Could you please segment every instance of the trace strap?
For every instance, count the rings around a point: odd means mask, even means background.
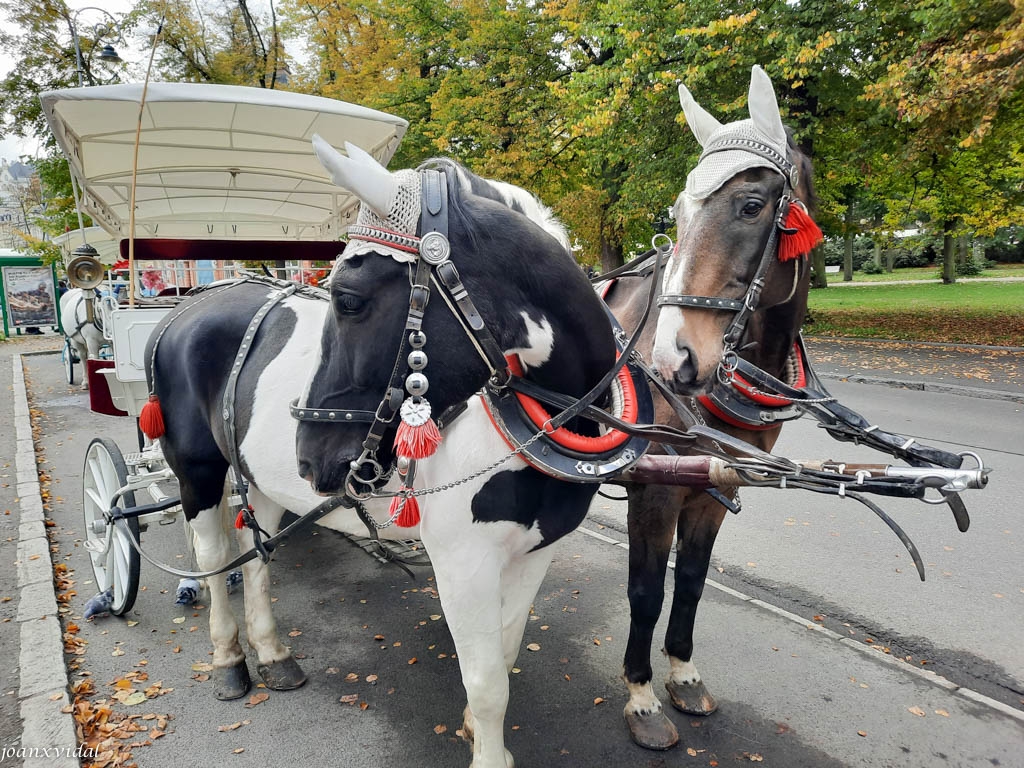
[[[139,555],[154,566],[170,574],[183,578],[203,579],[237,569],[242,565],[259,556],[266,561],[282,540],[323,517],[339,507],[362,506],[343,496],[338,496],[328,499],[296,520],[273,536],[265,540],[261,540],[259,548],[255,546],[220,568],[204,572],[196,572],[179,569],[159,562],[147,555],[128,527],[126,521],[129,516],[120,507],[110,511],[110,521],[117,525]],[[365,510],[361,510],[360,515],[366,514]],[[264,552],[268,558],[262,557]]]

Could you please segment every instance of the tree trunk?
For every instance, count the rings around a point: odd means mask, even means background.
[[[882,252],[880,239],[876,235],[873,246],[873,261],[876,268],[880,269],[882,266]],[[891,272],[891,269],[887,270]]]
[[[970,258],[969,247],[969,239],[966,234],[962,234],[957,237],[957,247],[958,251],[957,260],[957,264],[962,266],[967,264]]]
[[[853,254],[854,236],[852,231],[847,231],[844,235],[844,248],[843,271],[843,281],[846,282],[852,281],[853,277]]]
[[[621,244],[612,242],[606,233],[602,231],[600,244],[601,256],[601,264],[602,272],[608,272],[620,266],[624,263],[623,249]]]
[[[843,282],[853,281],[853,263],[854,227],[855,220],[854,211],[854,199],[852,194],[848,196],[846,213],[845,217],[844,240]]]
[[[954,245],[955,238],[952,233],[954,222],[948,221],[944,223],[943,234],[943,255],[942,282],[945,284],[952,284],[956,282],[956,255]]]
[[[885,253],[885,269],[887,273],[892,273],[894,270],[894,263],[896,255],[896,249],[887,249]]]
[[[979,269],[984,269],[985,261],[985,253],[983,243],[979,240],[975,240],[972,245],[972,258]]]
[[[824,247],[821,244],[812,250],[810,257],[812,270],[811,288],[827,288],[827,280]]]

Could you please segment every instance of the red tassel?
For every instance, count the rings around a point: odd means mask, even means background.
[[[158,396],[154,394],[150,394],[147,402],[143,407],[140,413],[139,420],[139,427],[144,434],[151,439],[156,439],[162,436],[165,432],[165,426]]]
[[[395,440],[395,452],[397,456],[417,460],[433,455],[442,438],[436,423],[432,419],[428,419],[424,424],[417,426],[411,426],[405,421],[400,422]]]
[[[389,516],[394,516],[401,504],[402,506],[401,511],[398,515],[395,522],[398,527],[409,528],[414,527],[420,523],[421,517],[417,498],[413,496],[406,496],[401,493],[392,498],[389,510]],[[412,489],[402,486],[399,491],[411,491]]]
[[[240,510],[237,515],[235,521],[234,526],[237,530],[241,530],[245,527],[244,516],[244,510]]]
[[[823,240],[823,235],[820,229],[810,216],[802,204],[795,202],[790,207],[784,226],[788,229],[796,229],[794,233],[782,233],[779,246],[778,257],[780,261],[786,261],[806,255],[819,243]]]

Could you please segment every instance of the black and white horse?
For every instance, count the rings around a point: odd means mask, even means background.
[[[285,508],[300,514],[318,505],[323,495],[375,488],[385,481],[372,467],[392,465],[408,345],[412,283],[429,291],[416,350],[424,354],[407,364],[424,378],[408,385],[419,408],[429,381],[429,403],[435,416],[449,412],[442,439],[433,454],[416,461],[416,489],[444,489],[423,498],[419,533],[431,557],[446,619],[455,643],[467,697],[465,731],[472,736],[474,768],[506,768],[514,763],[504,747],[503,723],[508,697],[508,672],[517,657],[530,607],[552,557],[548,545],[580,525],[597,486],[558,481],[529,467],[498,435],[477,394],[493,374],[494,354],[518,354],[528,379],[575,398],[587,392],[614,365],[615,349],[610,322],[547,209],[521,189],[480,179],[451,161],[433,161],[429,170],[389,172],[351,144],[347,157],[316,140],[317,153],[336,180],[363,201],[356,233],[331,272],[329,303],[296,293],[273,305],[254,334],[248,326],[276,289],[258,282],[212,287],[180,304],[150,336],[151,390],[159,397],[164,423],[163,452],[180,483],[182,506],[197,535],[197,557],[201,569],[221,567],[228,559],[225,483],[232,451],[223,406],[238,348],[252,346],[238,373],[233,417],[240,468],[250,484],[249,497],[260,525],[273,534]],[[266,567],[255,560],[245,567],[247,635],[268,686],[281,689],[300,685],[305,677],[278,636],[270,608]],[[211,624],[218,697],[243,696],[249,680],[222,579],[211,579]],[[437,204],[444,208],[451,269],[442,274],[465,290],[448,291],[437,277],[425,281],[418,255],[421,213]],[[366,530],[352,511],[337,510],[332,527]],[[387,498],[366,502],[377,521],[388,519]],[[380,531],[407,539],[418,532],[391,526]],[[582,434],[597,435],[595,425],[569,423]],[[413,291],[413,304],[421,309],[425,291]]]
[[[64,293],[60,299],[61,326],[69,343],[74,350],[83,366],[81,389],[88,389],[88,378],[85,371],[86,361],[90,358],[98,358],[101,348],[105,342],[102,332],[95,324],[88,321],[85,295],[82,288],[72,288]]]

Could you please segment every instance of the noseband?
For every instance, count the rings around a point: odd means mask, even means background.
[[[698,164],[711,154],[729,150],[743,150],[768,160],[784,177],[783,191],[777,206],[768,240],[764,248],[756,271],[742,299],[663,293],[657,298],[657,307],[674,306],[735,312],[736,315],[723,335],[723,353],[719,368],[720,375],[729,375],[735,371],[738,358],[736,348],[745,331],[751,316],[758,309],[768,270],[779,252],[780,234],[795,234],[798,230],[787,227],[786,223],[792,204],[807,208],[793,193],[799,181],[799,170],[796,164],[766,144],[749,139],[737,139],[733,138],[711,142],[703,151]],[[799,262],[794,277],[794,292],[800,273]]]
[[[415,269],[412,275],[407,318],[393,370],[382,400],[374,411],[300,406],[297,400],[290,404],[291,415],[299,421],[327,423],[369,423],[367,435],[362,444],[363,450],[359,458],[351,463],[345,486],[346,495],[356,498],[368,498],[379,483],[391,473],[376,458],[385,432],[398,414],[407,424],[422,425],[430,418],[430,406],[424,396],[429,385],[423,372],[428,359],[423,349],[427,340],[422,328],[423,319],[431,294],[431,283],[439,290],[490,371],[492,384],[499,387],[505,385],[509,377],[503,352],[481,317],[450,258],[451,249],[448,237],[448,209],[447,178],[442,170],[421,169],[421,211],[418,236],[403,235],[372,226],[357,226],[350,229],[350,239],[379,243],[415,255]]]

